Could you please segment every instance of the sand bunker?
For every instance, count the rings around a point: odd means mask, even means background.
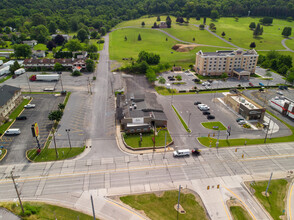
[[[172,49],[178,52],[188,52],[192,50],[198,46],[196,45],[191,45],[181,44],[177,44],[173,46]]]

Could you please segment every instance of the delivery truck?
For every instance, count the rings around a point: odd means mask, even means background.
[[[55,74],[46,74],[42,75],[33,75],[30,77],[30,81],[58,81],[60,76],[61,75]]]
[[[8,66],[6,66],[0,69],[0,76],[2,76],[10,73],[10,69],[9,71],[10,67]]]

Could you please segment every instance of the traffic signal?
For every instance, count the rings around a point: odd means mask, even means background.
[[[207,190],[211,189],[210,188],[210,186],[207,186]]]

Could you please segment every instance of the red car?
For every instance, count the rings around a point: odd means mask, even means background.
[[[254,85],[250,82],[249,83],[249,84],[252,88]]]

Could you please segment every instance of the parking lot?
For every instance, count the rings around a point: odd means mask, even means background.
[[[58,108],[58,104],[63,102],[65,96],[57,96],[49,94],[34,94],[30,96],[33,97],[31,104],[35,104],[36,108],[26,109],[21,113],[21,116],[26,116],[28,120],[16,120],[10,128],[19,128],[21,132],[21,135],[12,136],[8,136],[4,135],[0,141],[0,146],[4,146],[8,151],[7,155],[1,163],[4,164],[8,164],[23,163],[27,162],[25,155],[26,150],[33,148],[37,146],[36,138],[32,137],[31,125],[37,122],[39,126],[39,141],[42,148],[44,144],[51,129],[53,122],[48,119],[49,112]]]

